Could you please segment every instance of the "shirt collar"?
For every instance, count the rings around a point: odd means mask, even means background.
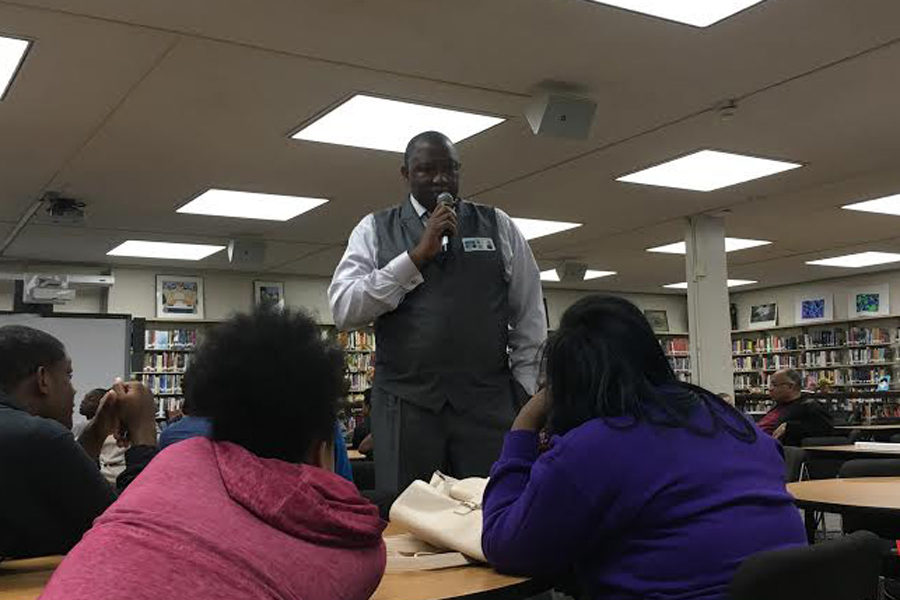
[[[427,209],[418,202],[412,194],[410,194],[409,197],[410,202],[415,211],[417,215],[421,218],[427,213]]]
[[[10,395],[0,391],[0,404],[8,406],[14,409],[25,411],[24,407],[20,404]]]

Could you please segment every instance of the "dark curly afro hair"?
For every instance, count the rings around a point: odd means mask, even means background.
[[[302,462],[315,443],[332,439],[338,402],[345,388],[343,353],[337,346],[323,339],[319,326],[306,314],[286,309],[282,311],[263,310],[234,316],[205,334],[184,377],[183,387],[187,402],[195,413],[212,419],[214,440],[234,442],[261,457],[274,458],[296,463]]]

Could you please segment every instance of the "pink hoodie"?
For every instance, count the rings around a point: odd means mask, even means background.
[[[332,599],[365,600],[373,593],[385,569],[385,550],[381,535],[385,525],[376,508],[360,496],[353,484],[323,469],[257,457],[238,445],[196,438],[173,445],[161,452],[93,526],[59,566],[41,597],[45,600],[115,598],[134,600],[201,599]]]

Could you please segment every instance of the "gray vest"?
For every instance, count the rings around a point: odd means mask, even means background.
[[[448,250],[427,264],[422,271],[424,282],[406,296],[397,309],[378,318],[375,323],[377,350],[376,355],[375,386],[416,405],[439,412],[447,401],[459,411],[477,410],[491,412],[492,407],[505,411],[514,403],[507,348],[509,319],[508,292],[498,234],[496,211],[491,207],[460,201],[457,212],[459,235],[451,238]],[[408,199],[401,205],[376,213],[374,217],[378,248],[378,267],[382,268],[401,253],[414,249],[424,232],[422,221]]]

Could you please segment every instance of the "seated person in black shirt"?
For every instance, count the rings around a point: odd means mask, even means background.
[[[363,405],[362,420],[356,424],[353,433],[351,444],[352,447],[369,458],[373,456],[373,440],[371,432],[371,419],[370,415],[371,405],[371,389],[366,389],[363,393]]]
[[[72,364],[62,343],[51,335],[25,326],[0,326],[0,491],[0,558],[16,558],[65,553],[75,545],[92,523],[116,498],[116,491],[101,477],[97,462],[103,442],[111,433],[132,445],[126,452],[126,469],[116,481],[119,492],[135,478],[155,453],[156,438],[153,398],[142,384],[117,382],[102,399],[95,416],[85,427],[76,443],[71,431],[75,391],[71,382]]]

